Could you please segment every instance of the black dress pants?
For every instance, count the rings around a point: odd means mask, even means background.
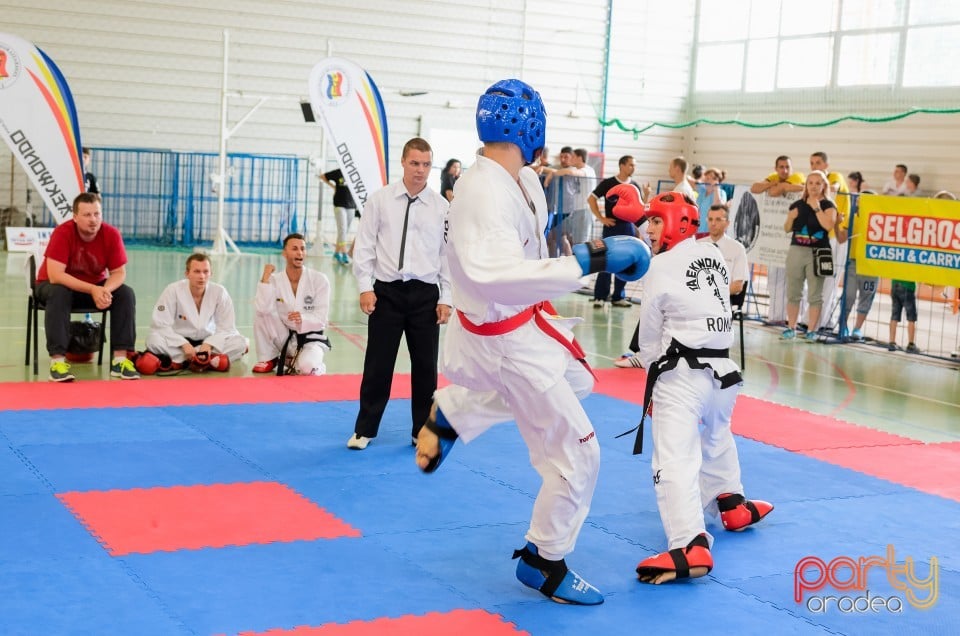
[[[374,288],[377,298],[375,310],[369,317],[367,346],[360,392],[360,407],[355,426],[355,433],[364,437],[372,438],[377,436],[381,419],[389,398],[401,337],[405,335],[411,363],[411,398],[412,436],[416,436],[428,417],[437,383],[439,336],[436,309],[440,291],[437,285],[414,280],[390,282],[375,281]]]

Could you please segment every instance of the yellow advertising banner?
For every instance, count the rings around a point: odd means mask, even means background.
[[[860,195],[859,206],[851,238],[859,274],[939,285],[960,286],[960,201],[922,198],[870,195]]]

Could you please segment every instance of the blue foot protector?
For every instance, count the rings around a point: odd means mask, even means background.
[[[514,551],[513,558],[519,558],[516,574],[518,579],[525,585],[539,591],[552,600],[559,603],[585,605],[596,605],[604,603],[604,599],[601,593],[577,574],[567,568],[564,560],[551,561],[539,556],[537,547],[529,541],[523,549]]]
[[[458,435],[437,405],[435,418],[429,416],[424,426],[439,437],[439,454],[432,458],[428,464],[423,470],[424,473],[433,473],[443,462],[456,442]]]

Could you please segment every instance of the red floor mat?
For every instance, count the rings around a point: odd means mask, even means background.
[[[44,410],[70,408],[96,408],[152,406],[174,406],[358,400],[361,376],[357,374],[332,374],[320,376],[289,376],[279,377],[274,375],[229,377],[203,376],[150,377],[137,381],[99,380],[57,384],[40,382],[0,383],[0,411],[17,410]],[[410,374],[395,374],[391,392],[391,399],[409,399],[411,395]],[[441,387],[448,384],[442,376],[437,380]]]
[[[595,383],[594,390],[598,393],[637,404],[642,404],[646,377],[646,370],[638,368],[615,368],[593,369],[599,380]]]
[[[511,623],[505,622],[501,616],[477,609],[475,610],[456,610],[446,613],[433,613],[421,616],[404,616],[397,618],[383,618],[370,621],[358,621],[346,624],[329,624],[316,627],[302,626],[291,629],[274,629],[263,632],[241,632],[241,636],[382,636],[386,634],[393,636],[509,636],[530,635],[525,631],[520,631]]]
[[[360,537],[361,533],[284,485],[271,482],[246,483],[103,491],[69,492],[56,495],[113,556],[161,551],[347,537]]]
[[[896,483],[960,502],[960,457],[955,444],[917,444],[904,446],[874,446],[866,448],[837,448],[799,451],[801,454]]]
[[[918,441],[905,437],[849,423],[829,417],[740,395],[737,400],[733,416],[733,432],[738,435],[793,451],[855,447],[868,447],[914,445],[923,445]]]
[[[735,434],[792,451],[797,451],[826,448],[903,445],[910,444],[923,445],[919,441],[838,420],[827,416],[820,415],[746,396],[739,395],[733,415],[733,430]],[[646,375],[642,369],[615,369],[602,369],[597,372],[600,379],[594,389],[600,393],[642,405],[643,391]]]

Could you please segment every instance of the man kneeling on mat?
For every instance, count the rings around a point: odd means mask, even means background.
[[[185,278],[168,285],[161,294],[153,310],[150,331],[146,340],[146,350],[136,358],[137,370],[144,375],[181,370],[186,367],[194,371],[228,371],[231,362],[240,358],[248,350],[248,340],[237,330],[233,304],[228,292],[223,286],[209,281],[212,272],[209,258],[206,254],[194,253],[187,258]]]
[[[302,375],[323,375],[326,371],[324,357],[331,347],[324,331],[328,327],[331,292],[329,280],[323,273],[305,266],[306,244],[302,234],[292,233],[284,238],[282,255],[285,262],[285,268],[279,271],[271,262],[265,265],[255,296],[254,337],[258,361],[252,368],[253,373],[269,373],[276,368],[279,376],[288,373]]]
[[[652,401],[653,477],[659,511],[670,550],[641,561],[636,570],[640,581],[657,584],[681,578],[705,576],[714,567],[710,551],[713,538],[705,529],[704,510],[720,514],[724,528],[735,532],[759,521],[774,508],[770,503],[744,499],[737,451],[731,429],[732,410],[742,381],[739,368],[727,352],[733,341],[729,287],[730,278],[723,255],[714,243],[698,243],[695,238],[698,208],[683,195],[672,191],[651,199],[648,212],[648,232],[655,252],[642,288],[638,333],[639,357],[648,372],[644,396],[645,414]],[[641,450],[642,425],[634,452]]]
[[[603,595],[566,566],[564,558],[573,550],[591,503],[600,465],[597,437],[580,401],[592,391],[593,376],[569,327],[580,320],[558,317],[546,300],[577,290],[583,275],[606,270],[633,281],[644,275],[651,256],[641,240],[623,235],[574,246],[572,255],[548,258],[544,235],[548,208],[537,174],[526,165],[536,160],[544,145],[546,114],[538,92],[525,83],[514,79],[497,82],[479,99],[476,121],[483,148],[474,165],[457,183],[457,191],[448,212],[447,253],[456,310],[446,331],[442,362],[444,376],[453,383],[437,391],[430,416],[418,434],[416,462],[424,472],[432,472],[448,457],[457,438],[468,442],[496,423],[515,420],[541,481],[524,547],[516,551],[518,580],[556,602],[586,605],[602,604]]]

